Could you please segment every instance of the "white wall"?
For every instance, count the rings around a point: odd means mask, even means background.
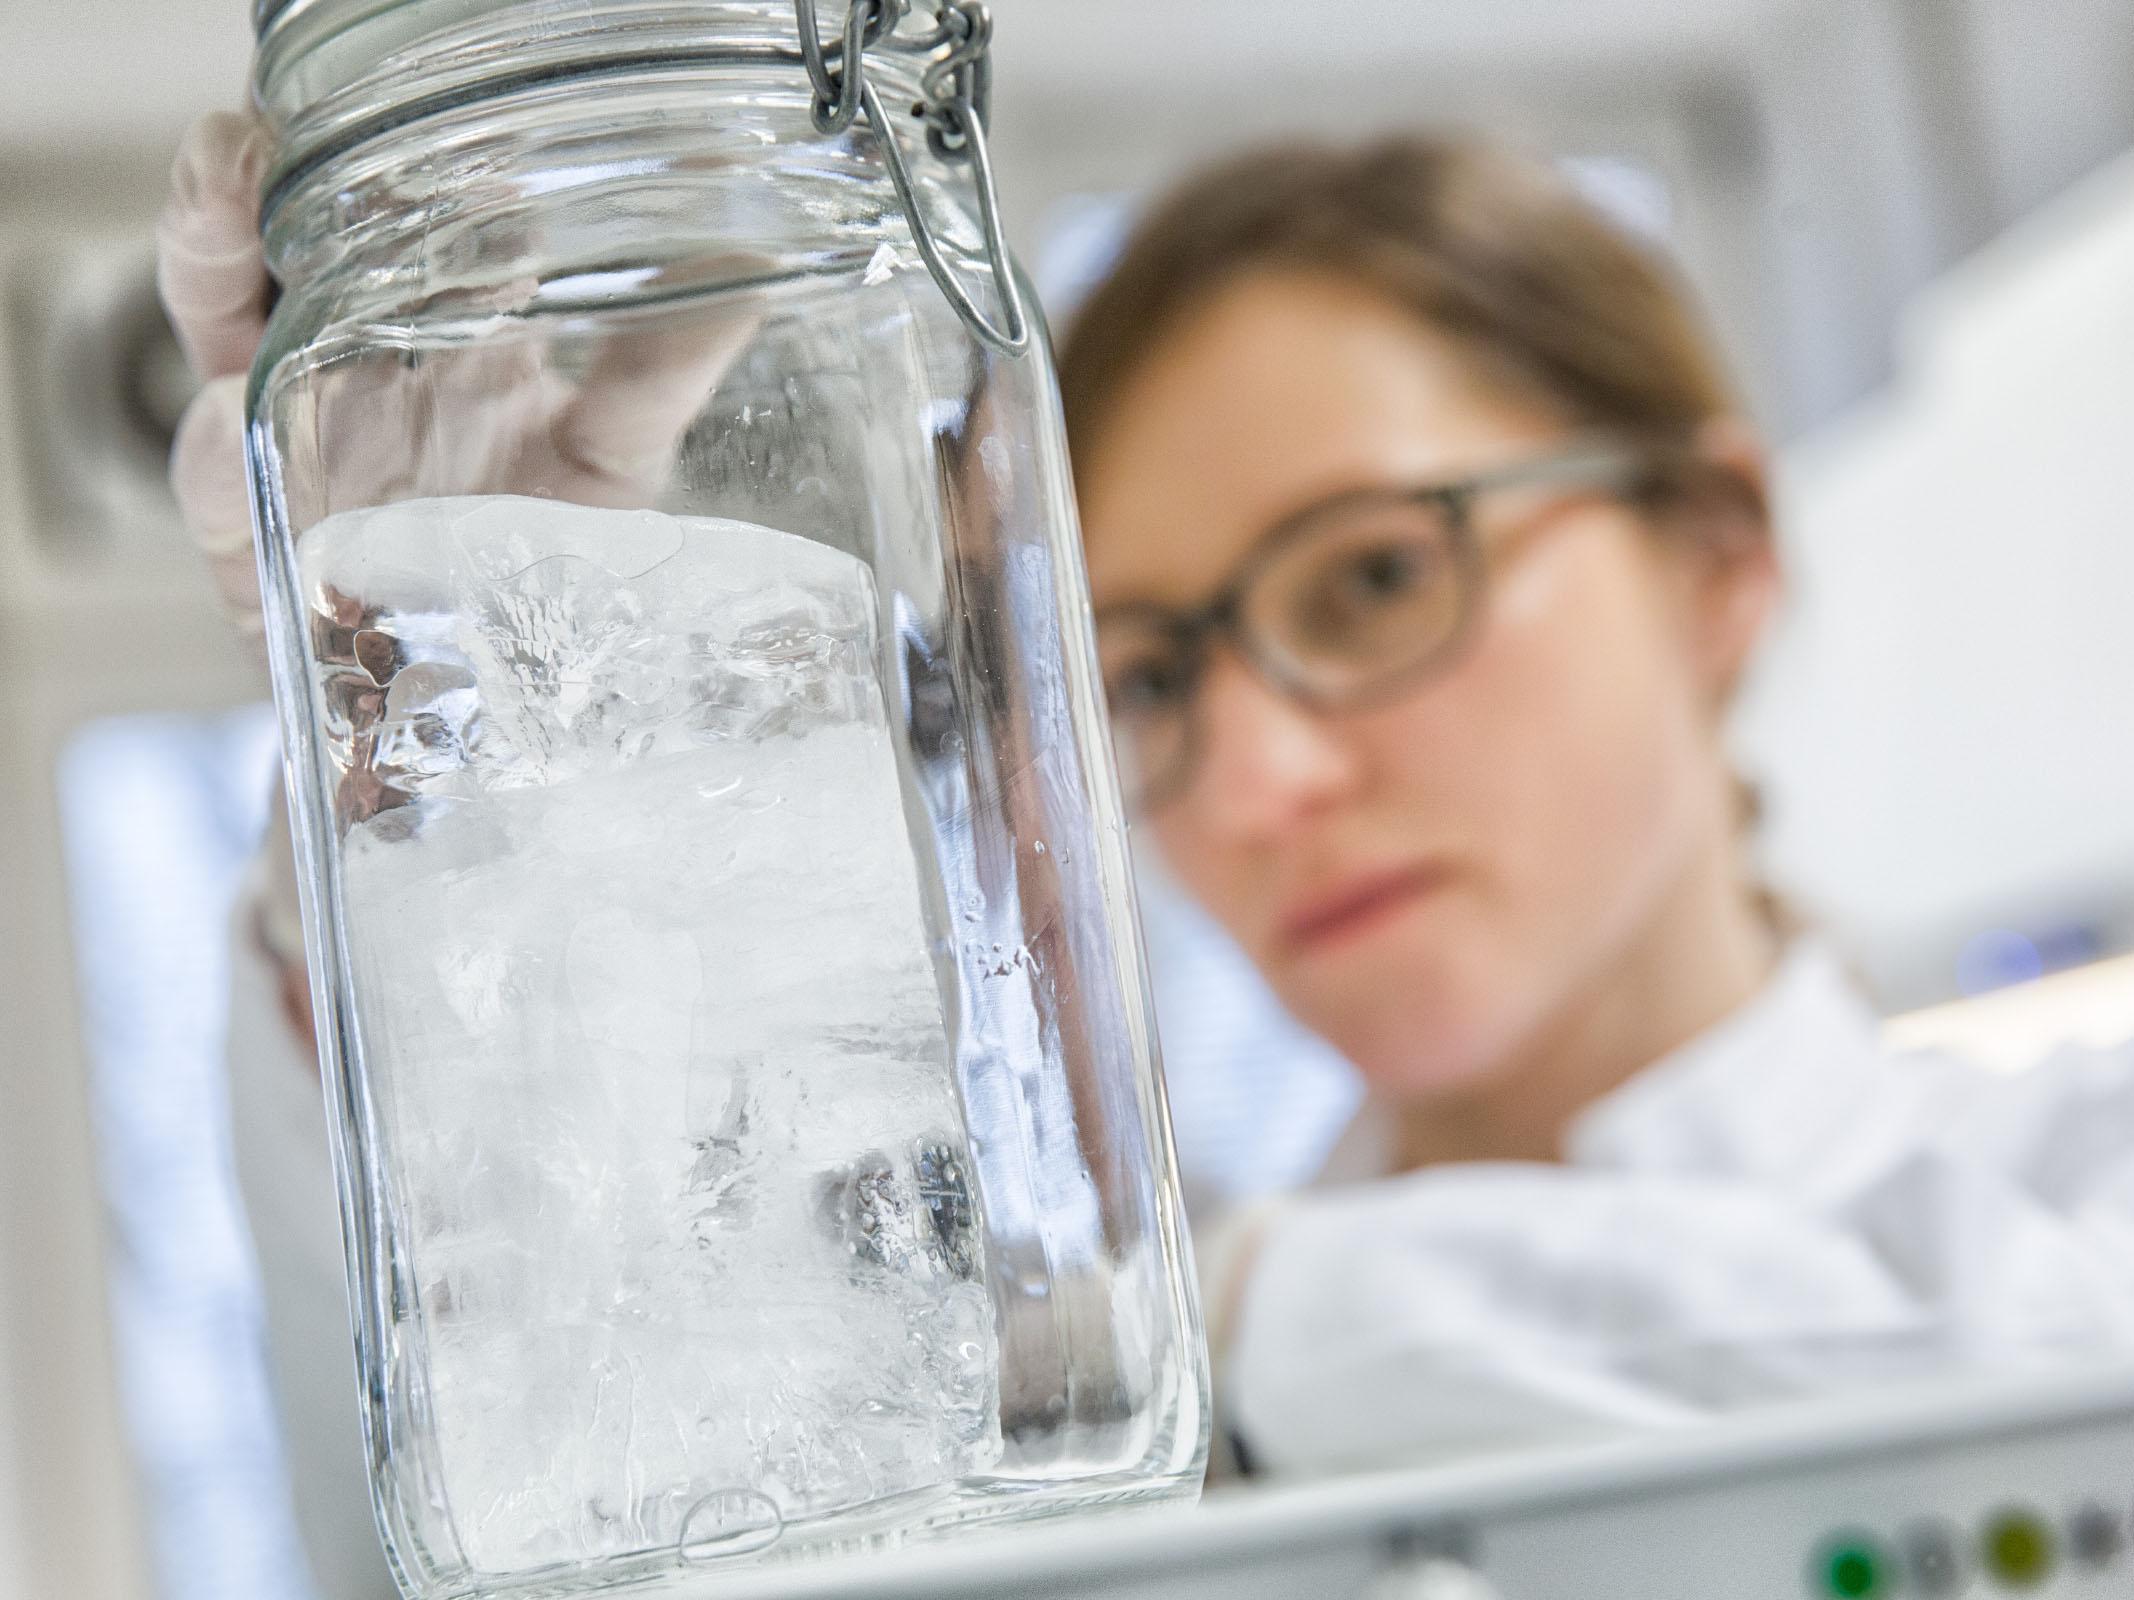
[[[242,103],[250,44],[249,0],[9,0],[0,7],[0,60],[6,75],[0,99],[0,148],[70,152],[86,143],[124,149],[168,148],[182,128],[202,110]]]
[[[1770,856],[1781,878],[1829,915],[1898,987],[1930,982],[1952,939],[2000,920],[2122,914],[2134,901],[2134,344],[2134,155],[2093,177],[1938,284],[1908,318],[1896,384],[1790,452],[1781,488],[1797,588],[1789,625],[1742,733],[1771,790]]]
[[[2022,216],[2098,164],[2106,155],[2134,144],[2134,7],[2125,0],[1904,0],[1920,10],[1944,9],[1963,13],[1977,74],[1992,196],[1999,216],[2007,221]]]

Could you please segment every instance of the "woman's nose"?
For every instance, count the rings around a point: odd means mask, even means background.
[[[1331,723],[1262,680],[1232,654],[1218,650],[1200,682],[1197,706],[1199,749],[1195,773],[1185,799],[1194,821],[1234,842],[1265,844],[1352,792],[1360,774],[1356,756]]]

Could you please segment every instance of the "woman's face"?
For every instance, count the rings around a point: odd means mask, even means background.
[[[1292,1011],[1358,1063],[1382,1093],[1411,1102],[1471,1088],[1537,1036],[1652,919],[1693,860],[1733,827],[1715,712],[1752,637],[1738,580],[1656,535],[1635,511],[1602,496],[1522,493],[1483,497],[1475,518],[1483,546],[1501,551],[1467,644],[1445,669],[1392,702],[1327,715],[1287,701],[1227,649],[1217,649],[1196,690],[1198,757],[1183,790],[1144,820],[1174,871],[1241,943]],[[1226,288],[1151,353],[1080,462],[1089,560],[1097,605],[1139,600],[1184,608],[1206,602],[1268,530],[1299,510],[1347,490],[1419,487],[1550,452],[1567,437],[1558,419],[1483,383],[1454,347],[1391,303],[1329,278],[1268,274]]]

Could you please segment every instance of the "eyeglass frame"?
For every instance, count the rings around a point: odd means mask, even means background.
[[[1453,480],[1401,489],[1366,487],[1342,492],[1287,515],[1257,540],[1212,598],[1192,608],[1174,608],[1151,601],[1125,600],[1094,609],[1092,626],[1099,639],[1106,617],[1151,617],[1179,642],[1189,671],[1187,699],[1181,709],[1183,736],[1175,776],[1139,794],[1126,795],[1130,810],[1145,814],[1178,797],[1197,764],[1198,729],[1192,702],[1215,646],[1225,643],[1254,674],[1292,702],[1318,713],[1365,709],[1394,699],[1457,660],[1481,617],[1491,562],[1474,525],[1473,506],[1478,497],[1506,489],[1559,486],[1628,497],[1655,480],[1662,458],[1681,455],[1683,449],[1609,439],[1585,439],[1540,456],[1506,463]],[[1442,509],[1455,565],[1457,621],[1440,646],[1362,689],[1330,694],[1313,689],[1257,648],[1243,621],[1245,600],[1256,582],[1284,553],[1346,505],[1431,504]]]

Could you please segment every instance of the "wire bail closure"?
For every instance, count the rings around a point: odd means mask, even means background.
[[[845,132],[863,113],[875,135],[924,264],[954,309],[981,341],[1008,356],[1021,356],[1031,345],[1031,324],[1007,249],[987,138],[991,80],[992,17],[982,0],[851,0],[840,39],[826,48],[818,24],[816,0],[795,0],[801,51],[814,92],[813,123],[825,136]],[[918,191],[895,128],[865,70],[866,51],[879,48],[928,57],[944,51],[921,76],[923,101],[914,111],[926,123],[928,148],[940,160],[972,166],[989,267],[1002,308],[1001,323],[990,320],[955,275],[923,211]],[[938,25],[928,35],[900,38],[895,33],[915,4],[935,13]]]

